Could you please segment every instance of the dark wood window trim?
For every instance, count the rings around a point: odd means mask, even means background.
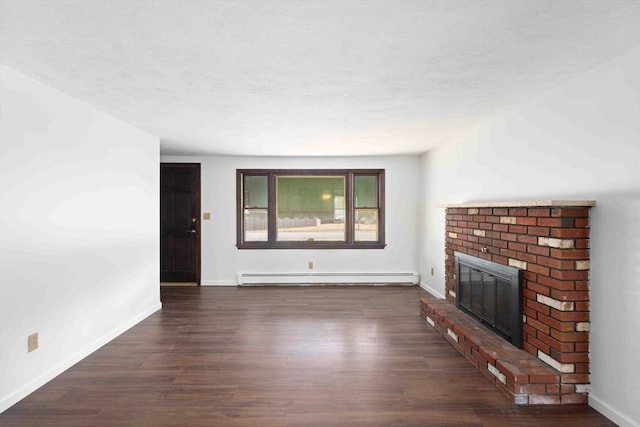
[[[385,169],[239,169],[236,171],[237,249],[385,249]],[[275,199],[277,191],[276,186],[276,179],[280,176],[345,176],[345,241],[276,241],[277,216]],[[245,176],[266,176],[268,184],[268,241],[244,241],[244,197],[243,186]],[[355,209],[354,202],[354,176],[377,176],[378,192],[378,241],[356,241],[354,218]]]

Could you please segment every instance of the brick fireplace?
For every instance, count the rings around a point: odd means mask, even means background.
[[[531,202],[451,204],[446,206],[445,281],[445,300],[425,299],[421,302],[423,318],[449,341],[516,404],[559,404],[587,402],[589,378],[589,209],[596,204],[592,201],[537,201]],[[455,266],[454,251],[522,270],[522,287],[521,291],[523,318],[522,349],[517,349],[486,330],[474,320],[455,308]]]

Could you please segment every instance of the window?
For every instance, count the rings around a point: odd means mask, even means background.
[[[243,249],[290,249],[319,248],[336,249],[340,248],[375,249],[384,248],[384,170],[237,170],[237,247]]]

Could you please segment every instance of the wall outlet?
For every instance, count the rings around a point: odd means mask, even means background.
[[[314,268],[314,263],[313,261],[309,261],[308,264],[308,269],[311,270]]]
[[[34,334],[28,336],[28,352],[32,352],[38,348],[38,333],[34,333]]]

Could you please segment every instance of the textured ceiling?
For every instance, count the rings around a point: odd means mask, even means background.
[[[423,152],[625,51],[640,43],[640,0],[605,0],[409,1],[196,1],[192,0],[60,1],[0,0],[0,62],[74,96],[161,138],[162,153],[262,155],[379,155]]]

